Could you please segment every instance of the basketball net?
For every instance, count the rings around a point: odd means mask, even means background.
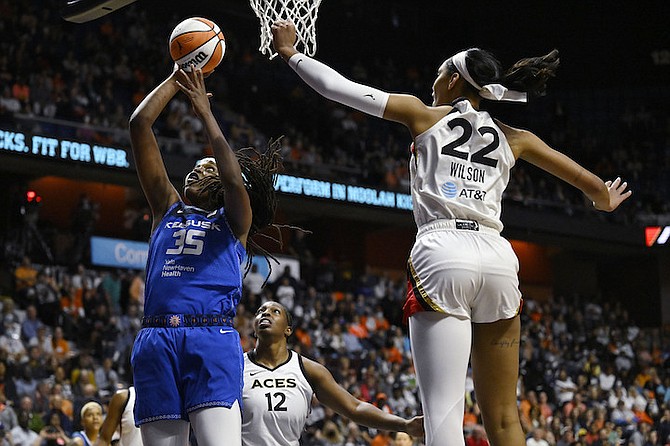
[[[297,37],[296,46],[304,53],[310,56],[314,55],[316,51],[316,34],[315,25],[321,0],[249,0],[252,8],[260,21],[260,34],[261,42],[259,51],[268,55],[271,60],[277,55],[272,47],[272,38],[271,25],[278,20],[288,20],[295,24]]]

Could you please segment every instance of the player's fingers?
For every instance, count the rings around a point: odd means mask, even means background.
[[[188,73],[182,69],[178,71],[178,74],[179,80],[184,87],[192,87],[192,84]]]
[[[189,90],[178,80],[175,81],[178,87],[185,93],[189,93]]]
[[[190,64],[190,70],[188,73],[189,80],[193,86],[194,85],[195,85],[197,81],[196,68],[194,64]]]

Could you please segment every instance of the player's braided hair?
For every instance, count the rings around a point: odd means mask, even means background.
[[[270,140],[266,152],[262,154],[253,148],[245,148],[237,152],[237,156],[241,169],[246,189],[249,195],[252,211],[252,221],[247,244],[247,261],[244,270],[246,274],[251,269],[253,253],[259,252],[264,256],[271,271],[271,266],[268,256],[278,263],[274,256],[256,242],[252,236],[266,237],[282,246],[280,226],[273,223],[277,205],[277,199],[274,187],[277,173],[282,166],[280,138],[276,140]],[[277,238],[260,232],[268,227],[273,227],[277,233]]]
[[[274,187],[277,173],[281,167],[280,138],[276,140],[270,140],[266,152],[262,153],[251,147],[241,149],[235,153],[241,169],[245,187],[248,193],[252,210],[252,221],[247,242],[247,259],[244,270],[245,274],[251,269],[253,255],[258,252],[265,258],[271,271],[270,258],[278,262],[272,254],[258,244],[253,238],[255,236],[267,238],[282,246],[280,226],[273,223],[277,205],[277,199]],[[201,194],[210,197],[209,209],[215,209],[224,206],[224,192],[222,183],[217,176],[209,176],[201,179]],[[276,237],[260,232],[269,227],[273,227],[278,235]]]
[[[466,60],[467,69],[470,75],[477,84],[482,85],[494,83],[499,83],[512,90],[527,92],[530,97],[537,97],[546,95],[546,86],[548,79],[554,76],[560,62],[558,50],[554,49],[546,55],[521,59],[505,72],[499,60],[490,52],[480,49],[471,49],[467,51]],[[450,72],[458,71],[450,59],[447,64]]]

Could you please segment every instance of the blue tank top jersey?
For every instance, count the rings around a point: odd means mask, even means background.
[[[242,287],[242,275],[240,265],[245,255],[245,249],[230,229],[223,208],[210,212],[191,206],[179,201],[170,207],[151,237],[146,270],[144,315],[151,316],[170,314],[218,314],[231,317],[235,315],[236,307],[241,297]]]

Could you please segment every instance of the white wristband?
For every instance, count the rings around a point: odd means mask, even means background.
[[[301,53],[295,53],[288,61],[289,66],[311,87],[318,93],[327,98],[374,116],[382,117],[389,97],[389,93],[351,81],[326,65]]]

